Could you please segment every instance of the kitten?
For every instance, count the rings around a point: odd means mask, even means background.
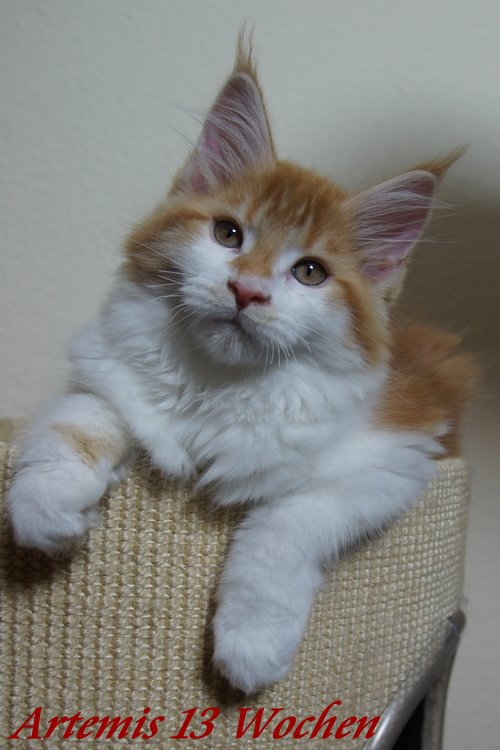
[[[123,477],[133,445],[142,445],[155,465],[172,477],[197,478],[198,487],[208,487],[217,505],[249,501],[249,513],[234,535],[218,590],[218,607],[214,621],[214,662],[233,685],[249,693],[286,676],[305,629],[314,594],[321,585],[325,564],[370,530],[380,528],[417,501],[434,473],[433,458],[457,452],[457,427],[473,373],[471,358],[453,353],[457,338],[425,327],[394,328],[389,321],[389,309],[400,288],[410,252],[427,224],[437,183],[458,155],[430,162],[353,196],[321,175],[277,159],[263,99],[250,53],[240,43],[233,73],[223,87],[205,121],[199,141],[175,179],[167,198],[132,234],[126,245],[126,259],[100,316],[74,339],[71,347],[72,377],[67,392],[48,406],[27,431],[7,503],[17,543],[54,553],[98,523],[97,504],[109,485]]]

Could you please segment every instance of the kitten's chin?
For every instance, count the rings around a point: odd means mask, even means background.
[[[228,320],[206,321],[191,330],[199,348],[217,363],[227,366],[250,366],[260,364],[265,358],[265,345],[260,343],[236,321]]]

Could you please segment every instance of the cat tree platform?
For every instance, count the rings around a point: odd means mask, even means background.
[[[51,560],[39,552],[16,548],[4,520],[0,540],[0,579],[2,602],[0,618],[1,708],[0,731],[3,738],[15,732],[32,714],[41,738],[51,717],[82,715],[71,738],[62,739],[69,722],[59,724],[42,746],[55,750],[77,747],[143,747],[159,750],[175,748],[287,748],[364,747],[378,750],[391,748],[407,721],[425,695],[423,721],[407,732],[423,732],[422,749],[439,749],[446,682],[463,619],[460,613],[468,489],[467,469],[460,459],[439,461],[439,474],[421,503],[384,533],[346,555],[329,576],[318,598],[293,670],[285,680],[250,698],[230,690],[210,666],[210,626],[216,581],[232,530],[242,514],[242,510],[213,510],[204,499],[192,497],[188,487],[166,481],[145,463],[135,465],[123,483],[112,490],[103,502],[103,522],[68,560]],[[95,739],[96,722],[88,721],[88,739],[76,740],[76,730],[90,717],[133,717],[126,736]],[[261,707],[263,724],[275,708],[284,708],[256,740],[252,728],[237,738],[239,722],[248,723]],[[12,475],[14,449],[4,442],[0,448],[0,490],[4,494]],[[327,707],[337,701],[322,719],[338,716],[329,739],[298,737],[301,731],[311,733]],[[164,717],[151,739],[131,739],[132,731],[142,717]],[[209,706],[220,711],[209,734],[201,739],[189,739],[189,733],[204,734],[203,719],[213,719],[217,712],[200,713]],[[33,729],[24,729],[16,742],[3,739],[3,747],[32,747],[27,738]],[[185,739],[170,739],[179,732],[195,706]],[[381,715],[373,737],[367,740],[368,720]],[[365,732],[352,738],[365,716]]]

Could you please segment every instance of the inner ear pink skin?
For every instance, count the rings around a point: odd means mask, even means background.
[[[437,181],[432,174],[423,170],[413,170],[367,190],[348,200],[346,204],[351,213],[362,271],[374,281],[385,281],[397,276],[401,266],[420,237],[427,223],[433,204],[433,196]]]
[[[205,120],[200,138],[183,171],[182,183],[185,189],[200,193],[205,193],[215,186],[226,183],[233,177],[241,174],[247,169],[272,164],[275,158],[273,146],[261,93],[256,81],[246,73],[240,71],[233,74],[222,89]]]
[[[244,309],[253,303],[256,304],[269,304],[271,297],[263,294],[259,291],[245,285],[238,281],[228,281],[227,286],[234,296],[238,310]]]

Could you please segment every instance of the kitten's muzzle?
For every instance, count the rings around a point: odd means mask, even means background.
[[[264,295],[261,291],[243,284],[239,281],[233,281],[229,280],[227,286],[234,296],[238,310],[244,309],[251,304],[269,304],[271,297]]]

